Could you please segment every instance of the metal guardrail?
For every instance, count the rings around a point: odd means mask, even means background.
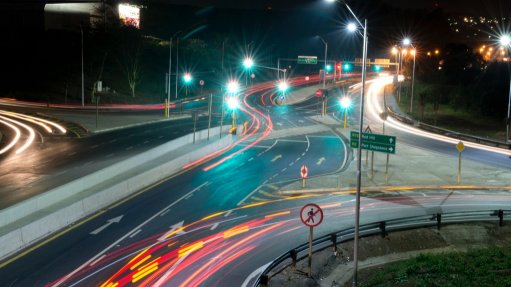
[[[405,116],[399,114],[394,111],[389,107],[387,106],[388,114],[397,120],[407,124],[413,125],[423,130],[462,140],[485,145],[502,148],[511,149],[511,144],[491,139],[469,135],[441,128],[420,122],[417,122]]]
[[[503,225],[505,214],[510,214],[511,210],[491,210],[460,212],[440,213],[410,217],[369,223],[361,225],[359,229],[361,238],[379,234],[383,237],[387,236],[388,232],[392,232],[420,228],[435,226],[440,229],[443,224],[465,223],[471,221],[492,221],[499,220],[499,226]],[[253,286],[259,286],[264,287],[268,285],[270,279],[285,269],[290,266],[295,266],[298,261],[305,259],[308,255],[308,243],[304,243],[292,249],[276,258],[261,274]],[[313,253],[318,252],[330,247],[334,248],[334,254],[337,254],[337,244],[349,241],[354,238],[354,228],[350,227],[312,240]]]

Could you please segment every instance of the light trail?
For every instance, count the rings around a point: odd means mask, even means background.
[[[370,84],[367,95],[367,103],[368,101],[367,109],[373,119],[383,123],[380,115],[383,111],[378,99],[379,92],[384,86],[392,83],[392,76],[388,76],[365,82]],[[423,137],[456,145],[461,140],[425,131],[402,123],[393,118],[389,117],[385,123],[385,124],[403,132]],[[511,151],[502,148],[492,147],[472,142],[464,141],[464,146],[482,150],[507,155],[511,155]],[[361,83],[351,86],[356,89],[361,87]]]
[[[0,120],[0,124],[1,123],[7,126],[12,129],[15,133],[15,135],[13,139],[9,144],[2,149],[0,150],[0,154],[3,154],[11,149],[19,140],[21,136],[21,133],[19,129],[15,126],[6,121],[2,120]]]
[[[28,137],[25,142],[21,147],[17,149],[15,153],[18,154],[22,152],[28,148],[32,143],[33,142],[35,137],[35,133],[33,129],[31,127],[20,122],[3,116],[0,116],[0,118],[15,124],[22,127],[27,130],[29,134]]]

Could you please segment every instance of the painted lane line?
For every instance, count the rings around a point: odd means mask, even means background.
[[[68,154],[68,156],[72,156],[76,154],[76,152],[72,152]]]
[[[189,194],[201,189],[201,188],[209,183],[207,180],[206,182],[202,184],[188,193],[184,195],[152,216],[142,223],[127,233],[123,236],[101,251],[86,262],[65,276],[61,278],[62,279],[57,282],[52,286],[56,287],[61,285],[74,275],[92,262],[96,260],[101,256],[127,238],[132,234],[157,217],[162,213],[183,200]]]
[[[163,216],[171,210],[169,209],[165,210],[162,214],[161,212],[160,216]]]
[[[150,142],[150,141],[147,140],[142,143],[145,144],[146,144]]]
[[[141,232],[141,229],[138,230],[129,236],[129,238],[133,238],[134,237],[140,232]]]
[[[216,223],[209,229],[212,230],[213,230],[217,228],[219,224],[220,223]]]
[[[289,167],[293,166],[295,162],[291,162],[289,165]]]
[[[287,170],[287,166],[285,169],[284,167],[281,171],[281,173]]]
[[[226,212],[224,216],[224,217],[228,217],[232,212],[232,210],[230,210]]]
[[[107,157],[113,157],[114,155],[114,153],[111,153],[106,156]]]
[[[133,149],[133,146],[129,146],[131,147],[127,147],[125,150],[127,151]]]
[[[187,200],[193,196],[193,193],[189,193],[191,194],[187,195],[187,197],[185,197],[185,200]]]
[[[249,159],[248,162],[252,161],[253,159],[254,161],[254,157],[253,157]]]

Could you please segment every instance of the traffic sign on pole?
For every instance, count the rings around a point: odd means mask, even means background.
[[[362,149],[392,154],[396,154],[396,136],[389,136],[380,134],[368,133],[362,133]],[[351,131],[350,138],[350,146],[353,148],[358,148],[358,143],[359,133],[356,131]]]
[[[202,87],[203,86],[205,82],[203,81],[205,80],[200,80],[199,83]]]
[[[309,241],[308,264],[308,275],[311,276],[312,254],[313,227],[320,225],[323,219],[323,211],[318,205],[310,203],[303,206],[300,212],[300,219],[305,225],[309,227]]]
[[[300,218],[303,224],[307,225],[305,226],[313,227],[317,226],[321,224],[323,219],[323,211],[318,205],[310,203],[302,207],[300,214]]]
[[[302,165],[300,170],[301,178],[303,179],[307,178],[308,174],[308,169],[306,165]]]

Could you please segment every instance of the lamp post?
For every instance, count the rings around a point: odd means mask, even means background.
[[[410,103],[410,107],[409,111],[411,115],[413,111],[413,107],[414,89],[414,77],[415,73],[416,53],[416,49],[409,38],[405,38],[403,41],[403,45],[406,46],[410,46],[414,49],[410,50],[410,54],[413,55],[413,59],[412,78],[411,97]]]
[[[177,31],[171,38],[170,36],[169,51],[169,64],[168,79],[167,84],[168,82],[167,91],[167,95],[168,111],[167,115],[171,114],[170,113],[170,94],[171,80],[171,76],[172,58],[172,46],[173,38],[182,31]],[[177,97],[177,92],[176,95]]]
[[[189,85],[192,81],[192,77],[190,73],[185,73],[184,77],[183,75],[183,79],[185,86],[185,90],[186,90],[185,94],[185,98],[187,98],[188,92],[188,87]]]
[[[325,63],[323,71],[324,71],[323,78],[323,89],[325,88],[326,84],[326,79],[327,61],[327,56],[328,44],[321,36],[317,35],[316,37],[320,39],[323,43],[325,46],[325,55],[324,60],[325,58]]]
[[[363,55],[362,64],[362,82],[360,102],[360,109],[359,132],[357,156],[357,179],[356,198],[355,221],[354,251],[354,255],[353,257],[354,263],[353,286],[357,286],[358,266],[358,256],[359,234],[360,212],[360,202],[361,180],[361,172],[362,142],[363,120],[365,90],[365,88],[367,57],[367,19],[365,19],[363,24],[356,16],[348,4],[344,0],[342,2],[354,18],[356,20],[356,24],[352,23],[347,26],[349,31],[354,32],[359,28],[363,29],[363,46],[362,57]],[[326,0],[329,2],[334,2],[337,0]]]
[[[510,122],[511,98],[511,68],[508,61],[508,67],[510,78],[510,85],[508,97],[508,105],[506,123],[506,134],[505,143],[509,143],[510,126]],[[510,48],[511,46],[511,36],[509,35],[504,35],[500,37],[500,44],[505,47]]]
[[[341,98],[339,102],[341,107],[344,112],[344,123],[343,125],[345,130],[347,127],[347,112],[349,108],[351,105],[351,100],[349,97],[345,96],[342,98]]]
[[[246,82],[245,85],[248,86],[248,74],[251,69],[254,65],[254,61],[250,57],[246,57],[243,62],[243,65],[246,70],[245,73],[245,78]]]
[[[178,95],[178,79],[179,75],[178,70],[178,64],[179,64],[178,60],[179,42],[179,38],[177,38],[176,43],[176,78],[175,95],[175,99],[177,99]],[[170,90],[170,87],[169,88]]]

